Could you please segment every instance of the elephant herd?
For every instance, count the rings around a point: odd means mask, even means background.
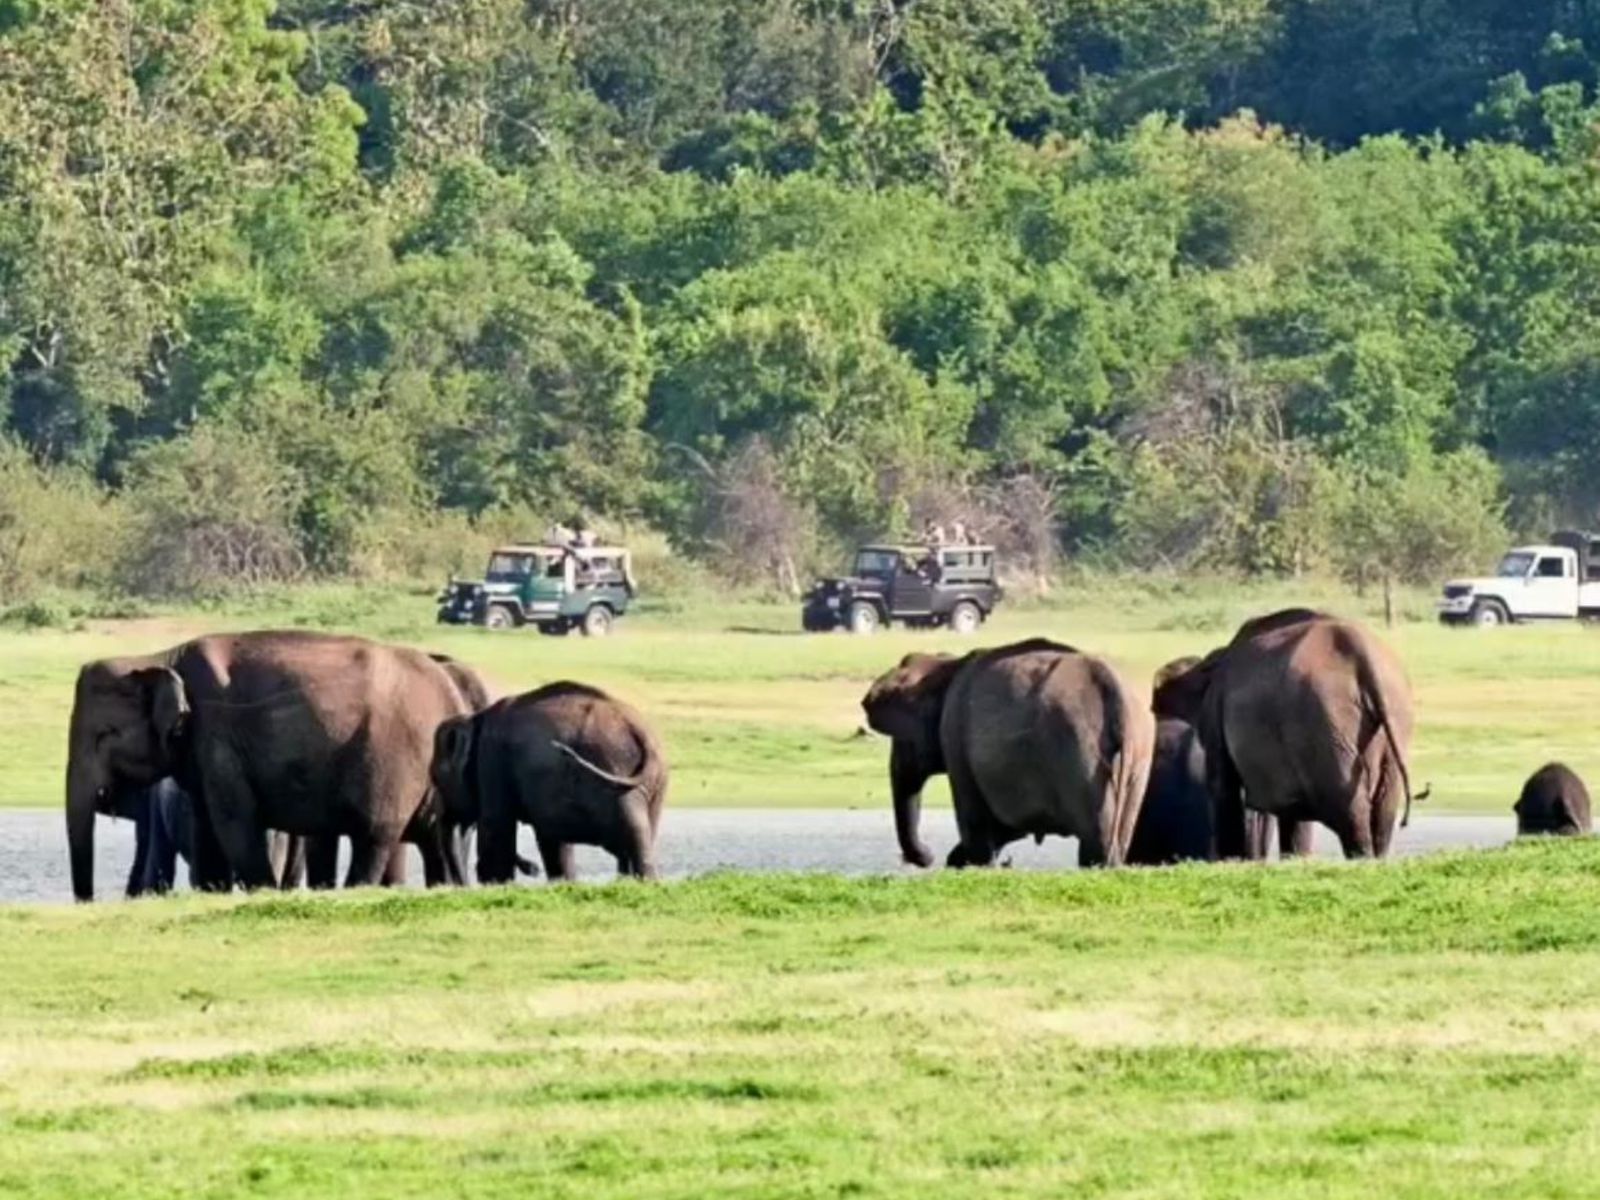
[[[1184,860],[1251,858],[1310,853],[1316,823],[1331,829],[1349,858],[1383,857],[1416,801],[1407,762],[1414,722],[1410,686],[1394,652],[1362,627],[1311,609],[1289,609],[1246,622],[1228,643],[1205,656],[1168,663],[1145,694],[1099,658],[1048,640],[1034,639],[962,656],[911,654],[872,684],[862,702],[868,726],[891,739],[890,780],[897,835],[905,862],[928,867],[933,857],[918,835],[921,789],[931,775],[947,775],[959,834],[947,866],[989,865],[1012,840],[1055,834],[1078,838],[1080,865],[1164,864]],[[1590,830],[1589,799],[1581,779],[1558,763],[1534,774],[1515,807],[1519,833],[1579,834]]]
[[[65,809],[74,896],[92,899],[96,816],[133,817],[138,841],[128,894],[170,889],[179,854],[189,862],[191,883],[203,890],[334,885],[340,838],[351,843],[346,886],[403,882],[405,844],[418,848],[428,884],[463,884],[474,837],[478,881],[501,884],[535,868],[516,853],[519,825],[531,825],[546,876],[570,880],[574,844],[602,846],[626,875],[652,879],[668,772],[663,746],[639,712],[596,688],[566,680],[502,698],[471,668],[449,657],[357,638],[305,632],[255,632],[201,637],[154,655],[93,661],[79,671],[70,725]],[[861,702],[869,727],[888,737],[894,825],[903,859],[922,868],[934,861],[919,832],[922,786],[935,774],[948,776],[959,838],[945,861],[952,867],[991,865],[1011,841],[1057,835],[1078,838],[1080,865],[1148,864],[1309,852],[1315,823],[1333,831],[1348,857],[1383,857],[1416,800],[1406,760],[1414,727],[1410,687],[1393,651],[1360,626],[1310,609],[1290,609],[1246,622],[1224,647],[1162,667],[1149,690],[1137,688],[1101,658],[1040,637],[964,655],[911,654],[873,683]],[[1588,833],[1589,797],[1577,775],[1554,763],[1532,776],[1516,805],[1519,833]]]
[[[402,845],[417,846],[429,884],[464,883],[466,846],[476,830],[479,879],[504,882],[519,867],[515,838],[519,821],[532,824],[548,877],[570,877],[572,842],[601,844],[627,873],[650,876],[667,772],[660,745],[637,712],[592,687],[560,681],[519,696],[498,698],[472,669],[450,658],[356,638],[301,632],[256,632],[202,637],[154,655],[93,661],[79,672],[69,731],[66,814],[73,892],[80,901],[92,899],[96,815],[133,816],[140,842],[128,889],[133,894],[171,886],[176,852],[185,852],[197,888],[333,886],[340,838],[351,843],[347,885],[399,882],[403,871]]]

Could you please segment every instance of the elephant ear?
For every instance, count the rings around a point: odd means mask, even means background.
[[[958,658],[943,654],[917,656],[921,659],[908,674],[904,694],[916,741],[924,756],[934,759],[939,757],[939,729],[947,693],[957,674],[972,659],[971,654]]]
[[[433,772],[436,781],[449,780],[464,784],[475,743],[476,718],[457,717],[443,721],[436,730]]]
[[[163,755],[169,763],[179,754],[192,714],[185,685],[181,677],[169,668],[148,668],[135,672],[134,677],[140,688],[145,710]]]

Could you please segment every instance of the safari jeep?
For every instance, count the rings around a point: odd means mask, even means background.
[[[483,581],[451,579],[439,599],[438,622],[456,624],[475,624],[498,630],[533,624],[544,634],[564,635],[577,628],[590,637],[608,635],[616,619],[627,611],[636,591],[629,552],[619,547],[522,544],[500,547],[491,553]]]
[[[1548,543],[1515,547],[1504,555],[1492,576],[1448,581],[1437,605],[1442,623],[1493,627],[1533,621],[1600,618],[1600,535],[1574,531],[1553,533]]]
[[[975,633],[1004,595],[995,580],[994,547],[962,544],[937,546],[879,545],[860,547],[850,575],[819,580],[803,599],[802,626],[809,633],[845,628],[856,634],[869,634],[897,620],[911,627],[946,627],[958,633]]]

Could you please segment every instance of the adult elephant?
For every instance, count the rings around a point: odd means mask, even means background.
[[[408,823],[401,843],[392,852],[381,881],[384,886],[400,886],[408,882],[407,845],[417,845],[423,859],[425,881],[429,887],[445,884],[463,885],[466,881],[464,869],[471,836],[470,828],[463,829],[445,823],[436,793],[432,791]],[[501,693],[474,668],[450,655],[428,651],[428,657],[450,677],[469,713],[488,707]],[[308,839],[304,855],[309,886],[315,889],[332,889],[337,883],[338,837]],[[442,847],[443,853],[431,853],[431,847]]]
[[[478,880],[488,884],[509,882],[518,866],[516,837],[519,821],[532,826],[547,877],[554,881],[573,878],[572,845],[596,844],[615,856],[621,874],[653,879],[657,872],[655,845],[669,774],[660,742],[638,711],[596,688],[563,680],[521,695],[500,700],[483,711],[442,722],[435,736],[432,777],[452,824],[478,827]]]
[[[190,885],[200,891],[232,887],[231,873],[224,871],[222,877],[207,881],[200,876],[195,849],[195,812],[192,798],[169,776],[145,788],[126,793],[127,813],[135,821],[135,855],[125,888],[128,898],[169,892],[176,884],[177,864],[180,859],[190,866]],[[269,854],[275,879],[280,887],[286,890],[299,886],[306,874],[302,839],[275,830],[270,837]]]
[[[919,837],[921,791],[928,777],[942,773],[949,775],[960,841],[947,858],[948,866],[991,865],[1002,846],[1021,837],[1054,834],[1078,837],[1080,864],[1121,865],[1126,858],[1149,775],[1154,729],[1148,708],[1104,661],[1047,640],[1034,639],[957,658],[946,655],[911,654],[873,684],[862,702],[869,727],[892,738],[890,775],[897,833],[904,861],[925,868],[933,857]]]
[[[235,878],[247,888],[270,887],[274,879],[264,832],[268,827],[307,837],[349,836],[354,844],[348,883],[379,883],[393,851],[428,795],[432,736],[440,721],[466,711],[466,703],[451,676],[425,653],[357,638],[298,631],[205,636],[157,654],[90,662],[79,673],[69,733],[66,810],[73,888],[80,901],[93,897],[93,840],[96,813],[115,813],[119,794],[169,776],[196,798],[196,853],[211,879],[215,840]],[[424,851],[443,858],[450,848],[440,840]]]
[[[1413,726],[1410,688],[1400,664],[1390,649],[1361,627],[1312,610],[1295,608],[1247,622],[1227,645],[1161,682],[1153,698],[1156,715],[1193,723],[1206,756],[1208,781],[1217,807],[1218,845],[1222,857],[1244,857],[1248,850],[1245,808],[1277,818],[1281,838],[1290,846],[1303,845],[1301,823],[1317,820],[1336,832],[1347,857],[1383,856],[1389,850],[1396,820],[1408,815],[1413,796],[1406,762]]]

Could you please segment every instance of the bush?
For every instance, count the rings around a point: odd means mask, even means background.
[[[238,589],[290,581],[303,575],[306,563],[295,536],[294,519],[302,494],[299,478],[276,458],[270,445],[252,435],[224,428],[201,427],[185,438],[147,447],[130,462],[128,489],[135,532],[121,575],[137,593],[182,597],[213,597]]]
[[[84,475],[69,468],[40,466],[16,443],[0,437],[0,603],[15,605],[30,602],[47,589],[112,588],[115,583],[116,556],[112,551],[124,541],[125,509]]]

